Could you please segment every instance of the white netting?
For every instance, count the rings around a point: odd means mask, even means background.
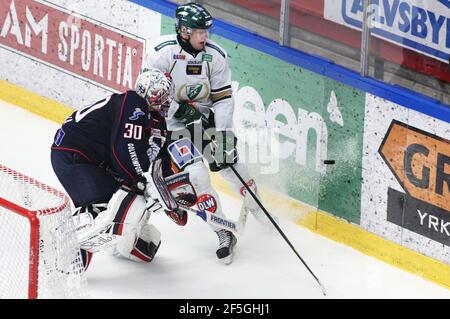
[[[0,298],[27,298],[32,297],[45,298],[85,298],[87,286],[82,265],[78,242],[75,235],[68,198],[64,194],[35,180],[0,165]],[[36,268],[32,258],[39,255]],[[33,236],[33,226],[37,230]]]

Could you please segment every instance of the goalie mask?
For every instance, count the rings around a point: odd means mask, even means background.
[[[144,99],[147,103],[151,111],[159,111],[163,116],[166,116],[172,100],[173,88],[173,83],[170,77],[167,77],[164,73],[157,69],[146,69],[138,76],[136,83],[136,93]]]

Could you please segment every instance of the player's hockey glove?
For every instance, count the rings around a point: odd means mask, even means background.
[[[180,208],[177,208],[171,211],[165,211],[165,212],[169,218],[177,224],[177,225],[182,226],[186,225],[188,216],[186,211]]]
[[[178,110],[175,112],[174,117],[184,123],[188,129],[193,129],[194,125],[201,124],[204,129],[208,128],[208,121],[207,117],[200,112],[200,111],[195,108],[195,106],[187,102],[182,102],[179,106]]]
[[[234,164],[238,161],[238,154],[236,146],[237,142],[237,139],[232,131],[218,131],[214,139],[215,148],[213,158],[214,156],[214,162],[210,164],[211,171],[218,171]]]

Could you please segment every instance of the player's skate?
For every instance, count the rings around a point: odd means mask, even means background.
[[[273,227],[273,225],[267,216],[262,210],[261,208],[257,207],[245,207],[244,205],[243,209],[247,210],[246,214],[251,213],[255,218],[259,222],[265,226],[271,228]],[[274,221],[278,224],[278,218],[272,214],[270,214],[270,215]]]
[[[245,188],[241,188],[241,193],[244,197],[242,206],[239,218],[240,224],[245,225],[248,214],[251,213],[255,218],[259,222],[265,226],[272,229],[273,225],[263,210],[261,209],[252,196]],[[260,201],[260,197],[257,190],[256,185],[252,179],[249,184],[250,188]],[[272,214],[270,214],[273,220],[278,224],[278,218]]]
[[[222,229],[218,231],[215,231],[219,239],[219,247],[217,251],[216,252],[217,257],[223,262],[228,265],[232,262],[234,246],[236,245],[237,241],[237,239],[232,232],[228,231],[224,229]]]

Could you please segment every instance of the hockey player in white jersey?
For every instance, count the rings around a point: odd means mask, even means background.
[[[153,43],[144,63],[144,68],[156,68],[171,76],[175,87],[173,100],[168,111],[166,122],[169,131],[168,150],[179,170],[188,171],[200,202],[204,198],[206,208],[218,215],[224,215],[217,192],[212,187],[208,170],[202,159],[197,159],[198,149],[209,164],[211,171],[218,171],[230,183],[232,187],[244,200],[240,216],[245,218],[250,211],[256,218],[266,224],[270,222],[259,207],[230,168],[231,164],[243,178],[255,193],[257,192],[255,181],[251,178],[245,165],[239,161],[236,146],[237,140],[232,130],[232,123],[234,108],[231,84],[231,74],[226,51],[208,38],[208,29],[213,25],[213,20],[206,8],[194,3],[189,3],[176,8],[176,34],[160,37]],[[235,245],[237,240],[231,232],[211,226],[218,236],[219,240],[218,258],[227,264],[231,262]],[[180,150],[188,150],[180,154]]]

